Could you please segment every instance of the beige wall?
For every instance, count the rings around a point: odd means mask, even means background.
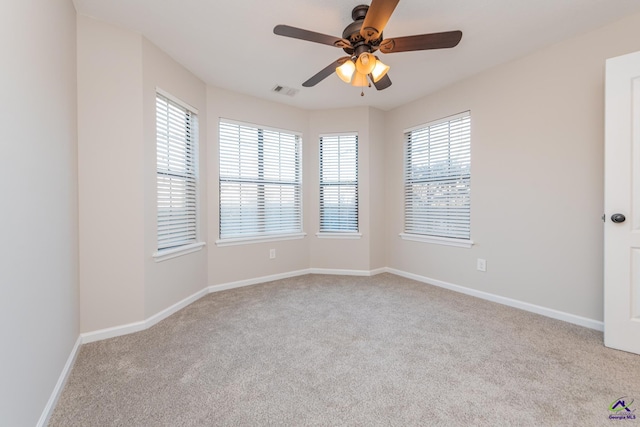
[[[387,262],[392,268],[597,320],[603,319],[603,235],[601,216],[603,212],[603,88],[605,59],[640,49],[640,14],[590,33],[561,43],[519,60],[498,67],[427,97],[394,110],[387,115],[387,222]],[[403,149],[403,129],[467,110],[472,112],[472,238],[476,243],[471,250],[401,240],[398,235],[403,229],[402,193]],[[476,271],[476,258],[487,259],[487,273]]]
[[[156,146],[156,88],[162,89],[198,110],[199,130],[199,226],[199,241],[206,241],[208,225],[207,202],[207,121],[206,88],[204,83],[147,40],[142,39],[143,85],[142,89],[144,122],[144,250],[144,276],[145,307],[144,317],[148,318],[181,300],[207,287],[207,246],[197,252],[159,262],[155,262],[151,255],[157,251]]]
[[[599,218],[602,208],[603,67],[605,58],[636,49],[638,15],[491,70],[388,113],[367,107],[342,110],[307,111],[205,85],[141,36],[82,17],[78,19],[79,42],[80,162],[80,217],[82,328],[85,332],[145,319],[205,287],[315,268],[369,271],[388,266],[396,269],[597,320],[602,319],[602,232]],[[304,231],[308,234],[302,239],[218,247],[218,121],[222,118],[299,132],[303,134]],[[402,180],[403,129],[466,110],[472,113],[472,236],[476,244],[471,250],[401,240],[403,195]],[[156,264],[150,256],[155,246],[155,132],[153,98],[156,85],[200,109],[201,149],[201,232],[208,245],[201,252]],[[359,133],[360,220],[361,240],[318,239],[318,138],[322,133],[353,132]],[[119,164],[120,176],[106,180],[108,158]],[[476,272],[477,257],[488,261],[487,273]],[[269,249],[276,249],[276,260],[269,259]],[[113,130],[109,126],[114,120],[120,124]],[[129,100],[121,110],[120,99]],[[126,151],[130,157],[117,160]]]
[[[78,42],[77,56],[78,70],[78,135],[80,250],[80,288],[81,332],[93,331],[144,320],[144,249],[143,239],[145,227],[144,206],[145,195],[144,178],[142,64],[142,39],[140,35],[79,15],[77,20]]]
[[[1,115],[0,193],[2,197],[0,263],[0,421],[3,426],[31,426],[36,425],[78,337],[78,257],[76,93],[76,73],[75,62],[76,42],[75,11],[71,2],[66,0],[23,1],[3,2],[0,18],[0,51],[3,57],[0,73]]]
[[[385,266],[383,245],[384,231],[383,221],[384,213],[384,191],[383,186],[384,172],[381,168],[383,162],[384,144],[383,111],[367,107],[346,109],[310,111],[308,145],[311,149],[306,152],[308,170],[305,191],[309,206],[310,268],[367,271]],[[356,132],[358,136],[358,155],[359,231],[363,236],[359,239],[319,238],[316,234],[319,230],[319,139],[322,134],[345,133]]]
[[[369,112],[369,172],[368,177],[363,177],[368,186],[369,194],[369,204],[367,208],[369,215],[370,253],[369,270],[375,270],[387,266],[386,251],[386,204],[386,192],[387,162],[385,158],[386,113],[370,107]]]
[[[310,147],[310,142],[307,137],[308,116],[306,111],[209,86],[207,90],[208,126],[209,133],[208,142],[208,211],[209,231],[207,243],[209,248],[208,269],[208,285],[224,284],[242,280],[251,279],[305,269],[309,267],[309,256],[308,241],[310,232],[308,221],[308,201],[306,197],[303,203],[304,217],[304,230],[309,234],[303,239],[278,241],[218,247],[216,243],[219,237],[219,172],[218,123],[221,118],[303,133],[303,186],[307,189],[308,173],[307,155]],[[269,259],[269,249],[276,249],[276,259]]]
[[[80,184],[82,331],[88,331],[142,320],[205,287],[313,268],[369,271],[385,266],[595,319],[602,319],[602,261],[600,212],[602,208],[602,71],[605,58],[634,49],[634,17],[494,69],[411,104],[387,113],[366,107],[346,110],[306,111],[205,85],[140,36],[81,16],[79,22]],[[308,235],[302,239],[218,247],[218,124],[220,117],[303,133],[304,230]],[[475,247],[463,249],[402,241],[398,236],[402,229],[402,137],[403,129],[464,110],[472,110],[473,154],[472,228]],[[153,94],[157,85],[201,110],[201,231],[208,244],[204,251],[156,264],[150,257],[155,245],[155,203]],[[359,132],[360,214],[361,240],[318,239],[318,140],[319,134],[354,131]],[[118,163],[121,173],[115,178],[108,175],[106,158]],[[475,268],[477,257],[488,260],[488,272],[479,274]],[[277,259],[268,259],[271,248],[276,249]]]
[[[310,113],[309,149],[305,154],[308,160],[307,184],[305,188],[305,196],[309,201],[309,220],[310,266],[314,268],[337,269],[369,270],[370,235],[369,230],[370,223],[368,206],[369,200],[369,185],[367,181],[369,170],[369,109],[366,107],[347,109],[314,111]],[[360,239],[319,238],[316,234],[319,230],[319,138],[321,134],[342,133],[349,133],[355,131],[358,135],[358,156],[359,230],[362,235]]]
[[[197,252],[158,262],[152,256],[157,250],[155,88],[164,90],[198,110],[200,151],[199,238],[205,242],[207,235],[207,112],[205,84],[140,35],[84,16],[78,16],[79,161],[80,203],[80,259],[81,331],[88,332],[142,321],[207,287],[207,246]]]

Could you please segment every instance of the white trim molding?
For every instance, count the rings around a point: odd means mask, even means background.
[[[155,262],[159,262],[174,258],[198,251],[199,251],[207,244],[204,242],[198,242],[174,248],[162,250],[154,253],[152,256],[154,258]]]
[[[381,268],[373,270],[326,269],[318,268],[305,269],[237,281],[209,286],[176,303],[144,320],[127,324],[84,333],[80,334],[81,343],[84,344],[125,335],[145,330],[147,329],[208,294],[225,290],[254,285],[309,274],[319,274],[353,276],[371,276],[386,272],[387,268]]]
[[[145,330],[199,299],[208,293],[208,287],[201,290],[144,320],[123,325],[90,332],[82,333],[81,336],[83,344],[125,335]]]
[[[441,237],[421,235],[405,233],[400,233],[399,236],[404,240],[436,244],[448,246],[460,247],[465,248],[471,248],[474,244],[473,240],[460,239]]]
[[[305,231],[300,233],[284,234],[272,235],[256,236],[237,238],[218,239],[215,244],[219,247],[247,244],[277,241],[303,239],[306,235]]]
[[[292,277],[310,274],[309,269],[301,270],[244,280],[217,285],[212,285],[205,288],[161,311],[144,320],[127,324],[85,333],[81,334],[83,344],[125,335],[145,330],[151,327],[206,295],[210,293],[262,283]]]
[[[168,92],[159,87],[156,86],[156,92],[175,103],[192,112],[197,115],[199,113],[197,109],[191,105],[185,102]]]
[[[421,282],[430,285],[436,286],[482,299],[519,309],[570,323],[599,331],[604,331],[604,324],[603,322],[541,306],[477,290],[411,273],[391,268],[386,268],[387,272],[403,277]]]
[[[319,232],[315,234],[318,238],[335,239],[361,239],[362,234],[358,232],[347,232],[343,233],[335,232]]]
[[[82,343],[82,338],[79,336],[76,341],[66,362],[56,384],[50,397],[36,425],[38,427],[45,427],[48,423],[62,391],[67,381],[69,375],[77,357],[80,346]]]
[[[336,269],[314,268],[309,269],[309,274],[339,275],[348,276],[360,276],[369,277],[384,272],[384,268],[376,270],[363,270],[341,269]]]
[[[297,270],[290,272],[281,273],[272,275],[226,283],[224,284],[212,285],[208,287],[208,293],[212,293],[230,289],[232,289],[264,283],[277,280],[310,274],[310,269],[304,269],[302,270]]]

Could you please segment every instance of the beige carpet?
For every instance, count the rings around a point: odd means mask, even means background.
[[[598,332],[387,274],[368,278],[316,275],[298,277],[208,295],[146,331],[82,346],[67,384],[50,421],[51,426],[247,426],[275,425],[296,426],[378,425],[393,426],[511,425],[532,426],[570,425],[581,426],[640,425],[640,409],[635,420],[609,421],[611,401],[623,396],[637,400],[629,409],[640,408],[640,356],[604,348]]]

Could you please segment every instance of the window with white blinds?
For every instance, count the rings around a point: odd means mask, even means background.
[[[466,240],[470,240],[470,113],[466,112],[461,114],[443,119],[405,132],[405,233],[409,235],[433,236],[437,238]]]
[[[301,140],[298,134],[227,121],[220,121],[219,130],[220,168],[219,187],[220,195],[220,239],[239,239],[253,237],[278,236],[302,232]]]
[[[358,232],[358,139],[357,134],[347,134],[343,135],[329,135],[320,137],[320,232],[331,233]]]
[[[197,116],[193,111],[157,92],[156,99],[157,160],[157,241],[158,251],[195,243],[197,239],[198,129],[198,121]]]

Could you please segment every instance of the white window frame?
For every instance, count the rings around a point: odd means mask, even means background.
[[[336,133],[320,134],[319,139],[319,232],[315,234],[319,238],[354,239],[358,239],[362,236],[359,230],[359,171],[358,167],[359,163],[358,132],[344,132],[342,133]],[[343,186],[355,186],[355,229],[345,230],[326,228],[322,228],[324,210],[323,187],[339,187]],[[338,139],[330,142],[338,144],[337,149],[341,149],[341,138],[345,138],[345,143],[352,143],[348,140],[354,137],[355,163],[353,166],[355,170],[355,180],[344,180],[340,177],[335,181],[323,181],[324,153],[323,149],[324,139]],[[340,153],[330,153],[329,161],[339,159]],[[340,169],[340,164],[336,165],[331,165]],[[340,175],[340,170],[337,174]]]
[[[156,157],[157,194],[156,203],[157,221],[156,225],[157,251],[151,255],[155,261],[159,262],[181,256],[201,250],[207,243],[200,241],[199,210],[199,173],[198,169],[199,155],[199,137],[198,110],[167,92],[156,87],[156,129],[157,135],[156,150],[163,149],[172,162],[180,162],[185,171],[184,173],[173,172],[162,166],[170,160],[161,161],[159,153]],[[174,175],[193,182],[194,189],[186,194],[178,192],[177,197],[189,197],[194,210],[192,214],[188,214],[188,223],[183,232],[193,233],[193,237],[189,237],[177,241],[173,244],[167,243],[167,238],[161,238],[160,211],[161,200],[168,204],[166,193],[166,188],[162,186],[160,178]],[[160,129],[158,125],[158,100],[166,102],[168,108],[184,110],[186,117],[185,122],[190,121],[189,128],[191,137],[184,137],[179,133],[172,133],[170,129]],[[190,162],[175,152],[171,152],[166,146],[168,139],[174,139],[178,144],[185,143],[185,149],[194,161]],[[161,197],[160,192],[166,194]]]
[[[467,248],[472,247],[474,243],[471,239],[470,183],[471,179],[470,165],[471,157],[470,134],[471,126],[470,122],[471,118],[470,111],[447,117],[405,130],[404,163],[404,215],[405,221],[404,232],[400,233],[400,237],[406,240]],[[411,161],[409,147],[410,137],[417,131],[423,132],[446,123],[455,123],[467,119],[468,123],[469,137],[459,140],[451,139],[451,134],[445,142],[451,147],[451,143],[459,144],[457,148],[467,149],[464,160],[468,162],[468,167],[461,169],[468,171],[459,177],[466,180],[466,203],[461,210],[463,214],[462,218],[463,224],[460,231],[449,232],[445,230],[435,231],[443,235],[416,232],[418,226],[413,228],[406,224],[420,221],[421,217],[425,217],[429,215],[426,208],[414,206],[411,196],[410,186],[414,183],[410,176]],[[432,142],[428,138],[419,149],[426,150]],[[450,163],[452,158],[450,150],[448,156],[444,158]],[[463,237],[452,235],[465,233],[465,224],[467,235]],[[452,175],[448,175],[449,181]],[[442,223],[448,223],[444,219]],[[466,219],[464,214],[466,209]]]
[[[218,149],[219,159],[219,213],[217,246],[226,246],[286,240],[301,239],[307,235],[303,231],[303,196],[302,165],[303,161],[302,152],[302,134],[298,132],[221,118],[219,122],[219,145]],[[223,221],[223,204],[222,200],[224,183],[237,184],[242,182],[262,186],[270,184],[278,185],[278,182],[271,182],[261,179],[246,179],[239,177],[223,176],[223,157],[222,152],[228,149],[226,144],[232,141],[224,141],[221,135],[222,129],[225,124],[233,126],[245,127],[251,130],[257,131],[259,135],[265,132],[274,133],[288,137],[293,137],[296,145],[297,161],[294,181],[280,181],[289,186],[294,185],[296,196],[298,229],[278,232],[257,232],[246,234],[239,234],[223,237],[222,225]],[[264,209],[264,205],[261,207],[258,201],[258,209]],[[260,145],[260,136],[256,142]],[[262,164],[261,168],[266,167]]]

